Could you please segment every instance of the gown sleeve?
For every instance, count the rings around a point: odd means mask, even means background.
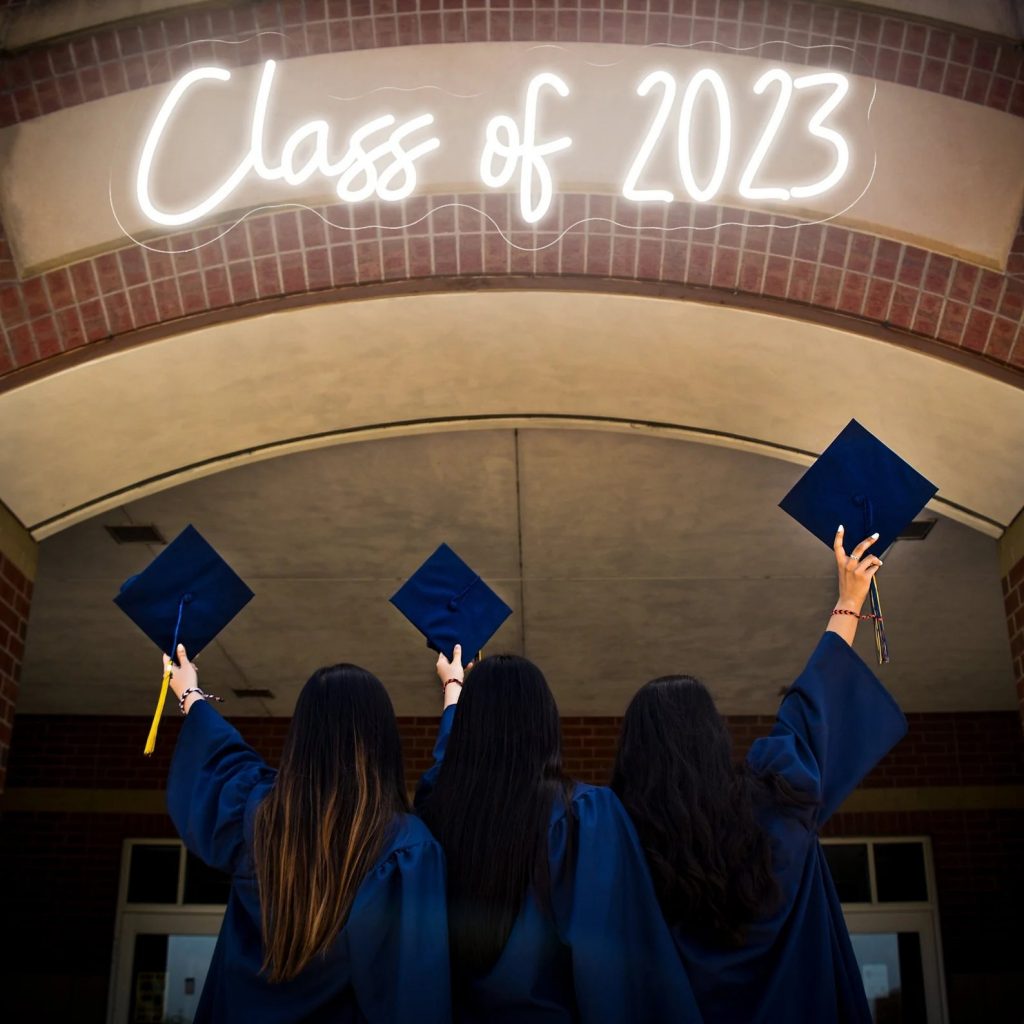
[[[907,733],[907,722],[899,706],[853,649],[834,632],[824,633],[804,670],[785,695],[770,736],[755,741],[748,755],[748,764],[757,774],[778,773],[795,788],[816,802],[815,826],[822,825],[887,752]]]
[[[571,837],[572,824],[568,814],[553,826],[550,835],[556,922],[562,940],[571,950],[573,977],[581,1024],[620,1024],[624,1021],[642,1021],[648,1024],[699,1024],[701,1016],[672,937],[663,917],[636,833],[622,805],[610,789],[594,786],[572,801],[578,826],[575,837]],[[570,844],[575,844],[575,872],[571,866]]]
[[[440,720],[438,734],[433,751],[434,763],[423,775],[418,783],[414,799],[414,807],[419,808],[433,790],[443,762],[457,707],[456,703],[444,709]]]
[[[452,1024],[444,858],[440,847],[433,839],[393,852],[364,884],[346,929],[354,990],[358,1004],[368,1024]]]
[[[168,811],[185,846],[209,866],[227,873],[233,873],[246,846],[243,831],[243,820],[248,799],[257,783],[273,781],[275,773],[243,739],[236,729],[205,701],[198,701],[191,708],[182,727],[170,768],[167,790]]]

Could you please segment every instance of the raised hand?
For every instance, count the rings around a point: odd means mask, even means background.
[[[833,545],[837,566],[839,594],[827,630],[836,633],[852,646],[860,619],[861,610],[869,592],[871,580],[883,563],[877,556],[867,554],[868,548],[879,538],[877,533],[863,540],[847,555],[844,546],[844,527],[839,525]]]
[[[444,696],[444,709],[458,702],[466,672],[472,667],[472,662],[464,669],[462,663],[462,652],[461,645],[456,644],[453,650],[453,657],[450,662],[443,653],[439,653],[436,666],[438,675],[442,685]]]
[[[177,650],[177,664],[172,664],[171,660],[167,654],[162,655],[164,670],[171,663],[170,686],[178,700],[186,689],[194,689],[198,687],[198,676],[196,666],[189,661],[184,645],[179,644]]]
[[[883,563],[877,556],[865,554],[878,538],[877,532],[863,540],[847,555],[844,548],[844,527],[840,524],[835,537],[833,547],[837,562],[839,593],[837,607],[860,613],[869,591],[871,580]]]

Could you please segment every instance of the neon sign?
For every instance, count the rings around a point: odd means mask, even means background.
[[[538,144],[536,140],[537,109],[540,89],[545,86],[552,88],[563,98],[569,96],[569,89],[563,80],[554,74],[543,73],[534,77],[527,87],[523,135],[521,143],[519,129],[515,121],[507,115],[499,115],[491,119],[486,128],[486,142],[480,162],[481,179],[489,188],[501,188],[511,180],[517,164],[521,164],[520,187],[520,211],[525,222],[534,223],[542,218],[550,206],[553,190],[553,180],[544,157],[572,146],[572,138],[564,137],[551,142]],[[494,157],[503,157],[505,162],[501,172],[493,173]],[[534,176],[539,179],[540,193],[535,203],[533,198]],[[507,142],[501,142],[498,132],[504,132]]]
[[[388,113],[353,128],[340,158],[333,160],[331,127],[326,120],[313,119],[291,130],[275,161],[267,157],[264,136],[266,119],[277,63],[269,59],[263,66],[252,111],[248,150],[207,196],[186,210],[170,211],[158,207],[151,195],[152,170],[170,118],[190,89],[203,81],[230,82],[231,71],[206,66],[186,72],[170,89],[147,132],[135,177],[136,197],[143,214],[155,224],[174,228],[192,224],[218,209],[250,176],[299,187],[317,175],[331,183],[340,202],[357,203],[374,196],[385,202],[397,202],[413,194],[418,186],[417,163],[442,146],[438,136],[424,137],[436,120],[429,111],[401,122]],[[837,72],[820,72],[795,77],[782,68],[772,68],[760,76],[751,90],[758,96],[777,88],[775,105],[739,175],[736,191],[747,200],[781,202],[820,195],[839,185],[850,168],[850,147],[841,133],[825,123],[849,94],[849,79]],[[570,94],[570,85],[557,74],[546,72],[535,75],[527,84],[520,122],[508,114],[493,115],[483,127],[478,168],[481,182],[486,188],[503,189],[518,175],[519,214],[526,223],[537,223],[549,211],[555,189],[553,166],[557,154],[575,145],[570,135],[544,140],[539,118],[543,90],[548,117]],[[721,73],[706,67],[693,74],[683,89],[676,127],[676,164],[684,193],[696,203],[710,203],[720,194],[736,150],[732,101]],[[754,183],[785,119],[795,90],[829,87],[804,129],[834,152],[831,170],[817,181],[772,186]],[[635,91],[641,99],[657,89],[661,92],[654,118],[636,150],[621,188],[622,196],[640,203],[675,201],[674,191],[641,187],[640,181],[668,124],[681,87],[672,73],[659,70],[646,75]],[[715,112],[711,118],[717,143],[712,170],[699,182],[692,155],[694,110],[704,91]]]

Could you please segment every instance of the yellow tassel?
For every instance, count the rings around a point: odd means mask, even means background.
[[[172,666],[169,662],[164,671],[159,698],[144,750],[144,756],[151,756],[155,749],[156,736],[163,711],[169,687]]]

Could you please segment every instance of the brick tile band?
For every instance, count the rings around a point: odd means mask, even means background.
[[[19,677],[23,658],[33,583],[0,551],[0,792],[4,786],[14,719]]]
[[[1018,702],[1022,723],[1024,723],[1024,558],[1021,558],[1002,580],[1002,588],[1011,648],[1011,655]]]
[[[698,0],[675,12],[669,0],[582,0],[576,3],[517,0],[488,4],[482,0],[394,0],[376,4],[363,0],[277,0],[186,12],[172,12],[161,18],[82,34],[54,44],[35,46],[3,64],[0,81],[0,127],[27,120],[67,107],[171,80],[195,65],[245,66],[273,59],[406,45],[494,41],[595,42],[641,45],[681,45],[707,49],[754,49],[790,63],[824,66],[934,92],[1024,116],[1024,56],[1008,41],[1003,44],[974,34],[869,11],[786,0]],[[841,44],[830,51],[801,48]]]
[[[172,325],[163,335],[189,329],[188,317],[223,310],[219,319],[252,315],[255,303],[290,296],[330,297],[331,290],[380,283],[405,283],[400,291],[420,292],[431,278],[542,277],[557,287],[559,278],[592,278],[611,291],[610,281],[646,282],[654,295],[666,283],[706,289],[709,300],[730,302],[738,294],[786,301],[786,314],[799,317],[820,309],[844,318],[850,330],[866,323],[892,330],[889,340],[911,344],[916,336],[979,357],[984,364],[1024,371],[1024,222],[1019,229],[1006,275],[926,250],[833,225],[803,224],[783,217],[683,203],[645,208],[608,196],[567,194],[557,197],[548,216],[533,231],[521,229],[507,194],[413,197],[401,203],[336,206],[253,216],[220,238],[223,227],[209,227],[104,254],[19,282],[6,243],[0,241],[0,376],[81,347],[159,325]],[[487,215],[454,206],[455,202],[475,207]]]

